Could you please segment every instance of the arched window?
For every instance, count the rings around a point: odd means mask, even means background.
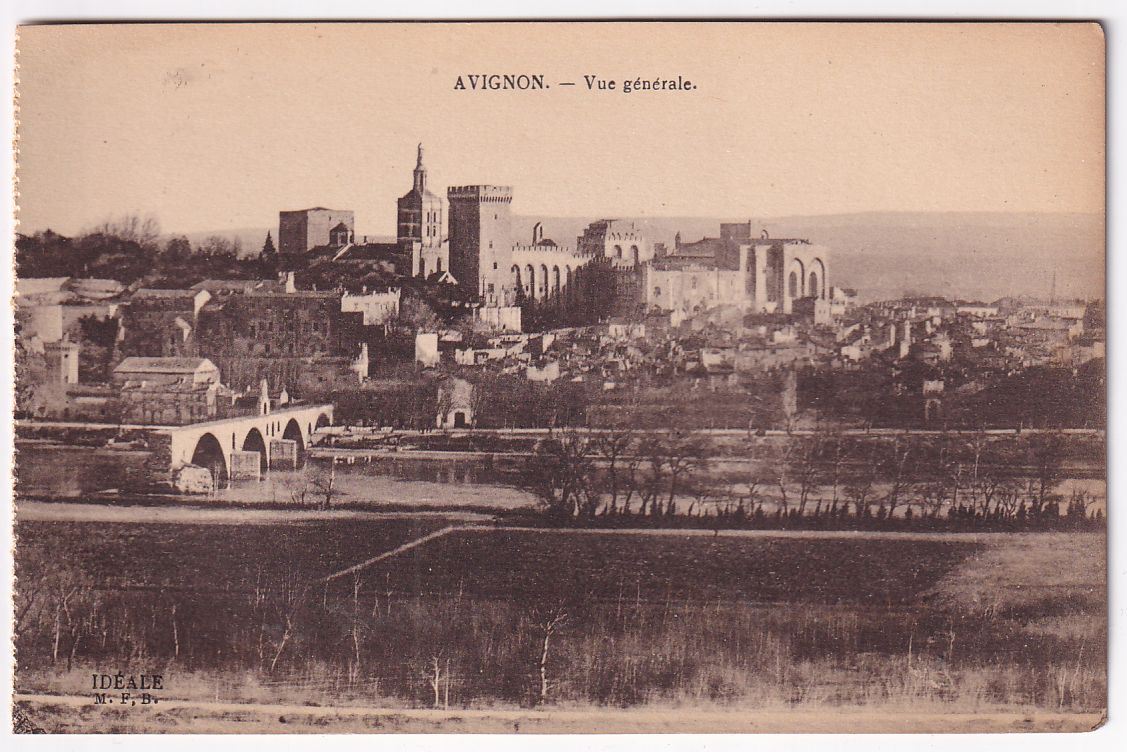
[[[614,248],[615,258],[622,258],[623,254],[623,248],[619,245],[615,245]]]
[[[639,249],[637,245],[632,245],[630,251],[631,249],[631,257],[634,264],[637,265],[640,263],[640,254]]]
[[[658,286],[654,288],[654,297],[660,297],[661,295],[661,290],[660,286]]]
[[[798,297],[798,277],[796,273],[792,271],[789,276],[789,295],[792,299]]]

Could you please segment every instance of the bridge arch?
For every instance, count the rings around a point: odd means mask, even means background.
[[[286,425],[282,435],[283,439],[295,441],[296,445],[296,461],[298,468],[304,464],[306,445],[307,443],[300,424],[295,418],[291,418]]]
[[[242,443],[241,451],[255,451],[259,453],[260,459],[260,472],[265,473],[269,470],[269,461],[267,445],[263,436],[259,429],[252,427],[247,433]]]
[[[213,480],[217,483],[228,478],[228,470],[226,457],[219,439],[212,433],[208,432],[200,436],[196,443],[191,460],[191,464],[207,468],[211,472]]]

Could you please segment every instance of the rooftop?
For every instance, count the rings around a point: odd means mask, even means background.
[[[194,373],[202,369],[215,369],[216,367],[211,361],[205,358],[175,357],[159,357],[155,358],[137,357],[127,357],[114,369],[114,373],[156,373],[177,374]]]
[[[257,289],[280,291],[284,290],[284,284],[274,280],[252,279],[207,279],[191,286],[190,290],[206,290],[210,292],[246,292]]]
[[[131,298],[163,298],[172,299],[179,298],[190,299],[195,297],[201,290],[193,289],[168,289],[142,288],[137,290],[132,294]]]

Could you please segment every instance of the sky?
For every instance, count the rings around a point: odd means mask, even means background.
[[[435,24],[74,25],[22,27],[18,42],[18,208],[21,233],[49,228],[70,235],[122,214],[154,215],[167,233],[276,226],[278,210],[320,206],[355,210],[357,234],[394,235],[396,198],[410,188],[417,142],[424,142],[431,188],[477,183],[512,185],[514,213],[527,215],[769,217],[875,211],[1104,212],[1104,39],[1094,24],[771,24],[667,23]],[[542,91],[456,91],[456,77],[484,73],[542,73],[550,88]],[[681,77],[697,84],[694,90],[622,93],[623,79]],[[615,91],[588,91],[585,74],[619,82]]]

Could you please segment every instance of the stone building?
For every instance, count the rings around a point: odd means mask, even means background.
[[[214,360],[219,367],[226,383],[237,389],[245,388],[264,378],[275,384],[297,384],[304,370],[315,369],[321,359],[334,375],[339,369],[336,358],[355,358],[361,347],[364,313],[360,311],[342,311],[342,293],[327,291],[296,291],[292,293],[255,290],[247,293],[217,296],[204,305],[199,314],[196,341],[197,352]]]
[[[201,358],[147,358],[131,357],[126,359],[113,370],[113,381],[120,391],[121,419],[122,423],[154,425],[183,425],[217,419],[232,403],[232,394],[220,383],[219,370],[210,360]]]
[[[443,199],[428,189],[426,169],[423,162],[423,146],[419,143],[412,189],[397,201],[397,242],[405,250],[411,250],[413,260],[412,275],[426,277],[449,270],[449,247],[443,234]]]
[[[465,380],[457,378],[449,378],[442,381],[437,387],[436,406],[436,428],[468,428],[473,425],[474,415],[473,407],[474,385]]]
[[[358,294],[344,293],[341,299],[341,311],[346,312],[360,312],[363,317],[362,322],[363,326],[372,326],[385,325],[398,315],[401,301],[401,288],[395,287],[385,291],[369,292],[365,289]]]
[[[722,223],[720,238],[706,238],[693,243],[682,243],[679,233],[671,252],[654,259],[647,267],[645,282],[645,299],[648,306],[664,310],[700,311],[720,305],[734,305],[746,312],[792,314],[795,300],[810,298],[824,303],[813,307],[822,318],[829,316],[828,248],[800,239],[771,239],[764,231],[759,238],[753,238],[750,223]]]
[[[66,385],[73,385],[79,383],[79,365],[80,345],[65,338],[63,340],[44,343],[43,352],[47,370],[47,378]]]
[[[532,242],[526,245],[520,244],[513,245],[510,272],[510,288],[526,301],[545,302],[574,299],[577,269],[589,260],[580,256],[573,247],[558,245],[552,240],[544,237],[541,223],[535,223],[532,234]]]
[[[264,377],[279,385],[339,383],[358,369],[367,303],[345,307],[342,292],[294,290],[289,281],[207,280],[191,290],[139,290],[124,309],[122,354],[126,356],[210,358],[219,368],[224,382],[239,390],[257,383]],[[368,357],[361,358],[366,371]]]
[[[449,208],[449,251],[450,271],[459,284],[472,290],[479,295],[486,306],[511,305],[516,296],[511,281],[512,255],[511,211],[512,190],[509,186],[469,185],[450,187],[447,193]]]
[[[45,344],[59,342],[65,339],[75,343],[83,341],[82,320],[88,318],[104,321],[118,318],[124,287],[115,280],[62,278],[18,278],[15,283],[15,314],[21,340],[29,350],[40,352]]]
[[[278,253],[293,255],[302,254],[313,248],[326,245],[345,245],[352,242],[354,233],[354,213],[350,210],[337,210],[316,207],[309,209],[279,212]]]
[[[170,357],[192,356],[197,352],[194,338],[196,323],[202,308],[212,297],[210,292],[200,289],[139,289],[132,294],[123,309],[121,352],[127,356]]]
[[[603,219],[589,224],[577,241],[578,254],[585,257],[601,257],[609,259],[612,265],[618,268],[632,269],[651,260],[654,255],[653,247],[634,222],[615,219]]]

